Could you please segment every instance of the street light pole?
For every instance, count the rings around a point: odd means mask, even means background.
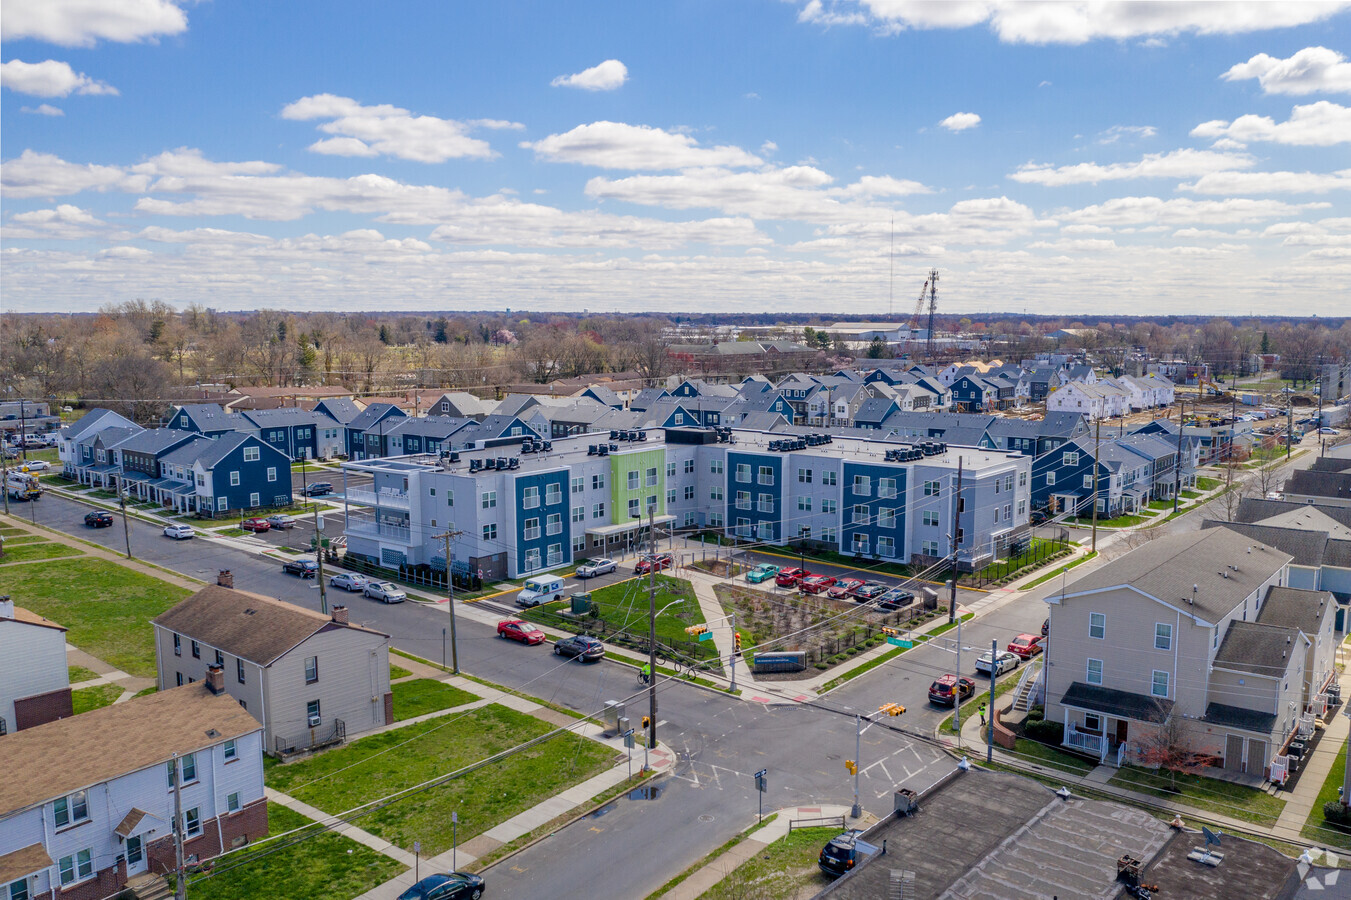
[[[121,483],[119,481],[118,490],[119,501],[124,528],[124,537],[126,545],[126,556],[130,560],[132,556],[129,539],[129,527],[126,506],[126,494]]]
[[[995,687],[999,669],[998,662],[998,639],[991,639],[991,659],[990,686],[987,722],[986,726],[987,763],[992,762],[993,752],[993,721],[995,713],[995,698],[996,694]]]
[[[656,585],[655,579],[657,563],[657,552],[654,522],[655,505],[649,505],[648,512],[650,545],[652,553],[649,568],[649,680],[648,686],[649,702],[649,725],[648,746],[654,749],[657,745],[656,653],[656,640],[655,631],[656,609],[655,605]]]
[[[324,523],[319,514],[319,508],[316,502],[314,509],[315,546],[317,566],[317,577],[321,603],[321,612],[327,616],[329,611],[327,603],[323,564],[324,559],[323,532]]]
[[[860,715],[856,714],[856,745],[853,794],[853,804],[850,814],[851,818],[857,819],[861,817],[861,807],[859,799],[859,773],[861,766],[861,734],[862,728]]]
[[[962,488],[963,460],[959,453],[956,481],[955,500],[954,506],[955,510],[952,537],[952,564],[953,568],[950,593],[949,624],[956,619],[956,610],[958,566],[958,556],[961,526],[961,515],[963,511]]]
[[[442,539],[444,543],[450,633],[452,670],[453,674],[459,675],[453,584],[453,576],[451,564],[451,541],[463,534],[463,530],[448,530],[442,534],[434,535],[434,539]]]

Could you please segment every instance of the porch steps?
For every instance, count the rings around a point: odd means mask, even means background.
[[[125,886],[135,900],[170,900],[174,895],[174,889],[170,885],[168,879],[162,876],[146,873],[129,878]]]
[[[1031,698],[1034,692],[1043,663],[1039,660],[1027,666],[1016,690],[1012,708],[1016,712],[1027,712],[1031,704]]]

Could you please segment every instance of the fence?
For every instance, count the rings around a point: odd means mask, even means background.
[[[397,570],[380,566],[367,558],[349,553],[343,556],[341,564],[352,571],[386,580],[396,581],[406,585],[434,589],[444,592],[446,588],[446,578],[444,570],[439,570],[426,566],[413,566],[401,565]],[[453,578],[455,589],[467,591],[482,591],[482,582],[476,574],[454,573]]]
[[[847,824],[845,815],[822,817],[789,820],[789,835],[796,829],[822,827],[837,827],[843,831]]]
[[[1072,550],[1065,536],[1057,539],[1031,538],[1026,548],[1011,554],[1007,559],[995,562],[963,578],[960,585],[979,587],[1009,580],[1022,571],[1034,569],[1052,560],[1068,554]],[[1016,544],[1010,549],[1016,549]]]
[[[340,719],[335,719],[327,729],[318,729],[312,728],[298,736],[286,737],[278,736],[274,738],[276,756],[283,759],[290,755],[317,750],[332,745],[341,744],[345,739],[345,722]]]

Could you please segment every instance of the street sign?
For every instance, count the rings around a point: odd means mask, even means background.
[[[420,853],[421,845],[420,841],[414,841],[414,849],[415,853]]]
[[[902,648],[910,648],[914,645],[912,641],[896,637],[889,637],[887,639],[887,643]]]
[[[630,728],[622,734],[626,748],[631,749],[635,746],[634,729]]]
[[[698,641],[701,642],[712,640],[713,636],[712,631],[704,631],[698,635]]]
[[[767,769],[762,769],[755,773],[756,789],[762,793],[767,791]]]

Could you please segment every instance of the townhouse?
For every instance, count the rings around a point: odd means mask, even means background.
[[[0,736],[72,715],[72,700],[66,652],[66,628],[18,605],[7,595],[0,597]]]

